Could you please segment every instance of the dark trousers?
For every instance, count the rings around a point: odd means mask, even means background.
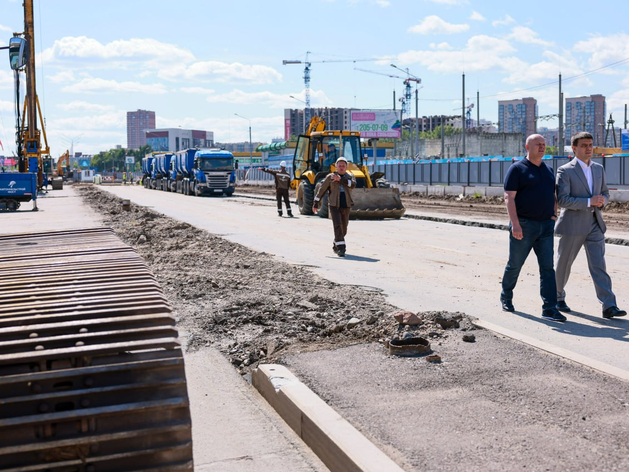
[[[282,212],[282,200],[283,198],[287,211],[290,213],[291,209],[289,197],[289,190],[287,189],[276,189],[276,196],[278,212]]]
[[[344,239],[346,234],[349,220],[350,208],[348,207],[331,207],[330,205],[329,209],[330,215],[333,222],[334,231],[335,239],[335,243],[337,246],[341,245],[345,245]]]
[[[550,219],[546,221],[538,221],[523,218],[519,220],[523,234],[523,239],[519,240],[515,239],[510,230],[509,247],[509,259],[503,274],[501,299],[512,301],[513,291],[516,285],[519,274],[532,248],[537,256],[540,274],[540,293],[543,303],[543,309],[554,308],[557,302],[556,280],[553,266],[554,248],[554,221]]]

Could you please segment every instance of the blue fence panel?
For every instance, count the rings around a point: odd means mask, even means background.
[[[622,158],[612,157],[604,157],[604,163],[606,174],[606,181],[607,185],[622,185],[622,181],[623,182],[621,169],[622,165]]]
[[[487,162],[483,162],[479,163],[479,183],[483,184],[488,185],[490,181],[490,171],[491,163],[492,162],[488,161]]]

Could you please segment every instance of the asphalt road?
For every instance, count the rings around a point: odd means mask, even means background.
[[[522,271],[514,297],[516,313],[503,313],[499,306],[500,281],[507,258],[508,235],[504,231],[409,219],[377,221],[351,221],[347,237],[348,255],[344,260],[336,257],[331,250],[333,232],[331,221],[315,217],[278,218],[272,202],[238,198],[199,198],[129,186],[102,187],[121,197],[257,250],[272,254],[289,263],[309,266],[321,276],[338,283],[373,287],[384,291],[394,305],[413,311],[436,310],[460,311],[496,325],[629,372],[628,319],[603,320],[587,268],[586,259],[583,253],[576,260],[567,290],[567,302],[574,310],[564,325],[540,319],[539,275],[535,258],[532,254]],[[607,245],[607,264],[621,308],[629,307],[629,247]]]

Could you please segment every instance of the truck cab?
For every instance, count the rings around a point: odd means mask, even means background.
[[[204,149],[196,151],[193,164],[194,172],[194,194],[199,196],[202,195],[211,195],[224,194],[228,196],[232,195],[236,186],[234,157],[232,153],[221,149]]]

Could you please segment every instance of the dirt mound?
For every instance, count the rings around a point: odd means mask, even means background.
[[[130,211],[123,211],[121,199],[91,186],[77,186],[77,190],[92,207],[103,216],[106,225],[111,227],[121,239],[139,252],[157,278],[177,317],[180,329],[187,333],[187,349],[211,345],[221,350],[242,373],[249,372],[259,361],[274,362],[286,353],[334,348],[362,342],[380,341],[402,337],[409,333],[435,338],[448,336],[450,332],[474,329],[466,315],[458,313],[437,312],[417,313],[422,321],[418,326],[399,325],[392,316],[398,309],[386,302],[382,293],[354,286],[336,284],[314,275],[309,269],[276,261],[272,255],[260,253],[132,203]],[[443,320],[456,320],[445,324]]]

